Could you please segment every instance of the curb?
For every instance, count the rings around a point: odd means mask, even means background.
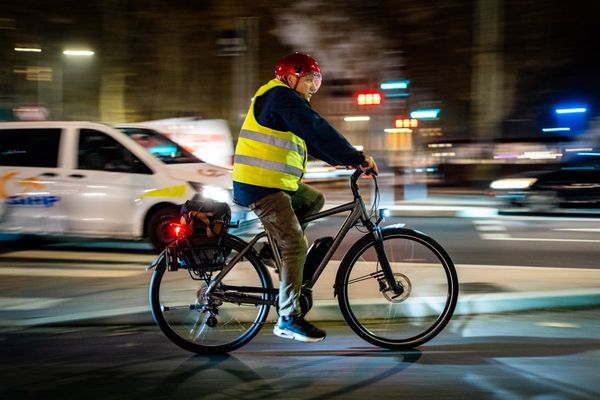
[[[522,312],[532,310],[577,307],[587,307],[600,305],[600,289],[575,289],[571,290],[477,294],[461,294],[453,317],[460,316],[514,312]],[[24,320],[0,320],[0,326],[6,328],[18,328],[40,326],[93,326],[134,325],[139,326],[155,324],[148,305],[119,309],[102,311],[94,313],[80,313],[62,316]],[[344,321],[337,300],[315,300],[314,305],[308,316],[311,321]],[[375,315],[381,311],[381,307],[365,299],[364,303],[360,305],[362,311]],[[421,315],[431,315],[432,309],[424,302],[417,307]],[[275,322],[277,317],[276,311],[271,310],[266,322]]]

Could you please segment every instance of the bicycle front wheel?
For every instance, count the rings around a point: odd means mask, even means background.
[[[258,333],[267,317],[270,306],[266,304],[243,304],[224,301],[218,298],[206,299],[205,294],[211,280],[219,271],[198,274],[189,268],[180,268],[176,271],[168,271],[165,263],[161,263],[155,270],[150,287],[150,301],[152,313],[157,324],[166,336],[173,342],[186,350],[202,354],[223,353],[237,349],[249,341]],[[222,280],[221,285],[251,287],[262,290],[263,294],[257,296],[263,300],[271,300],[272,282],[268,272],[254,251],[250,250],[232,269]],[[245,247],[246,243],[232,236],[225,236],[223,245],[227,250],[227,262],[234,258]]]
[[[385,252],[395,280],[402,289],[402,293],[394,293],[384,276],[381,264],[375,248],[375,243],[371,235],[366,235],[353,246],[343,260],[336,278],[336,286],[340,308],[348,324],[360,337],[373,344],[385,348],[398,349],[415,347],[429,341],[439,333],[449,321],[456,305],[458,294],[458,280],[454,266],[449,256],[439,244],[429,237],[419,232],[401,228],[391,228],[382,230]]]

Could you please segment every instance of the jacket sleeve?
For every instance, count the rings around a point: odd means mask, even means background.
[[[364,161],[364,154],[357,150],[334,128],[322,117],[310,107],[310,104],[294,91],[286,88],[275,88],[271,105],[271,111],[285,129],[291,131],[306,142],[309,154],[332,165],[341,165],[356,166]]]

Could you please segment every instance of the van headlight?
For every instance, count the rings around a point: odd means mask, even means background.
[[[232,196],[231,195],[231,191],[227,189],[221,187],[209,186],[204,186],[202,189],[201,194],[203,197],[212,199],[218,201],[222,202],[231,203]]]
[[[512,189],[524,189],[528,188],[534,184],[538,180],[535,178],[509,178],[497,180],[492,182],[490,186],[493,189],[501,190]]]

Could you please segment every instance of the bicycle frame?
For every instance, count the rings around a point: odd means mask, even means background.
[[[342,225],[335,236],[333,243],[319,264],[310,280],[304,287],[311,290],[338,248],[342,241],[353,226],[360,220],[365,228],[374,235],[375,247],[385,278],[391,288],[397,293],[401,290],[393,275],[392,271],[384,251],[381,230],[379,226],[380,219],[374,224],[370,219],[356,182],[362,174],[362,170],[357,170],[350,179],[351,189],[354,196],[353,201],[306,217],[299,223],[303,224],[333,215],[349,211],[351,212]],[[253,248],[258,241],[266,236],[272,247],[277,267],[281,269],[282,263],[281,258],[273,239],[268,232],[263,231],[253,237],[244,249],[233,258],[217,275],[210,283],[205,294],[207,299],[212,295],[221,281],[244,255]],[[223,290],[238,290],[242,292],[249,292],[259,293],[263,292],[257,288],[224,286]],[[270,304],[274,302],[263,299],[244,297],[245,302],[259,304],[266,303]]]

